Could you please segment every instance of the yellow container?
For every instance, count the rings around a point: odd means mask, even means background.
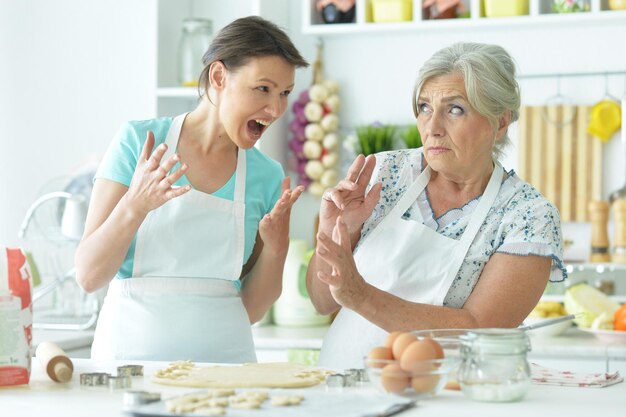
[[[626,10],[626,0],[608,0],[608,6],[610,10]]]
[[[529,0],[484,0],[484,9],[486,17],[499,17],[514,16],[529,15]]]
[[[372,0],[372,14],[373,22],[394,22],[411,21],[413,12],[412,9],[412,0]]]

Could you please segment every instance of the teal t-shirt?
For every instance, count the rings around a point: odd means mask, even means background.
[[[282,179],[284,178],[284,172],[281,165],[255,148],[246,150],[245,230],[244,265],[249,258],[255,244],[259,223],[263,216],[271,211],[280,196]],[[131,121],[124,124],[116,134],[103,159],[93,179],[108,179],[129,186],[140,154],[142,150],[148,131],[153,131],[155,139],[155,147],[164,142],[173,119],[169,117],[139,121]],[[129,278],[132,274],[136,235],[117,274],[116,278]],[[211,195],[232,201],[234,198],[235,174],[225,184]],[[187,177],[183,176],[174,184],[178,186],[189,184]]]

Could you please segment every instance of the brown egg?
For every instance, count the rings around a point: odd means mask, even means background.
[[[422,340],[425,340],[431,343],[435,349],[436,353],[436,359],[443,359],[444,357],[444,352],[442,347],[437,341],[430,337],[427,337]]]
[[[411,385],[414,390],[418,393],[433,393],[439,383],[440,377],[439,375],[426,375],[422,376],[415,376],[411,378]]]
[[[392,352],[395,359],[400,359],[404,351],[408,345],[417,340],[416,336],[408,331],[397,336],[392,346]]]
[[[371,349],[367,356],[368,359],[372,359],[374,361],[368,361],[368,366],[380,368],[384,367],[387,364],[383,362],[378,362],[378,360],[392,360],[393,358],[391,349],[383,346],[378,346],[380,347],[375,347]]]
[[[397,337],[406,332],[398,331],[392,331],[388,336],[385,342],[384,346],[389,348],[391,349],[393,345],[393,344]]]
[[[434,364],[430,361],[437,359],[437,353],[433,344],[429,341],[425,339],[421,339],[412,342],[405,348],[400,359],[400,365],[403,370],[411,373],[422,372],[428,372],[435,368]]]
[[[381,372],[381,383],[386,392],[398,393],[404,391],[410,385],[411,379],[409,375],[401,369],[397,363],[393,363],[384,367]]]

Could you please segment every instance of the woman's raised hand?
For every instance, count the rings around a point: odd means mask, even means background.
[[[322,232],[318,232],[316,253],[331,267],[330,271],[317,270],[317,278],[326,283],[335,302],[342,306],[356,310],[361,303],[365,301],[368,295],[368,285],[358,271],[353,256],[350,237],[348,231],[347,225],[342,221],[342,217],[337,217],[332,233],[332,237]]]
[[[299,186],[292,190],[290,188],[290,177],[284,177],[282,184],[282,192],[280,197],[271,211],[262,218],[259,227],[259,233],[264,245],[264,250],[268,250],[275,254],[286,255],[289,244],[289,233],[290,213],[292,207],[304,190],[304,186]]]
[[[330,236],[340,214],[346,226],[350,236],[359,231],[366,219],[370,216],[380,197],[381,187],[380,183],[375,184],[366,195],[366,190],[369,183],[377,160],[372,154],[367,157],[359,154],[350,167],[345,178],[334,187],[329,189],[324,192],[320,209],[320,230]]]
[[[149,211],[156,209],[168,201],[185,193],[191,189],[190,185],[179,187],[171,186],[187,172],[188,166],[184,163],[175,171],[169,173],[179,160],[179,156],[175,153],[164,162],[160,163],[167,149],[167,144],[161,144],[153,151],[155,141],[153,132],[149,131],[129,187],[126,197],[130,204],[136,212],[142,215],[147,215]]]

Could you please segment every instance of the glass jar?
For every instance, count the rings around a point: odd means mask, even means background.
[[[178,81],[181,86],[197,86],[199,77],[203,69],[202,58],[213,39],[212,30],[212,21],[207,19],[192,18],[183,20],[182,33],[178,53]]]
[[[491,402],[506,402],[517,401],[523,398],[531,386],[530,368],[527,359],[527,353],[530,349],[530,342],[526,332],[518,329],[475,329],[462,338],[461,353],[462,362],[458,372],[458,380],[465,395],[473,400]]]

